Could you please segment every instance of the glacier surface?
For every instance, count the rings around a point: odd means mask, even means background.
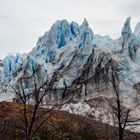
[[[134,33],[132,32],[130,24],[131,19],[129,16],[124,23],[122,30],[121,35],[118,39],[114,40],[108,36],[102,36],[94,33],[90,27],[86,19],[85,18],[81,25],[75,22],[70,23],[66,20],[59,20],[54,23],[49,31],[45,32],[43,36],[38,39],[36,46],[32,51],[25,55],[19,54],[12,54],[7,56],[2,60],[0,62],[0,101],[5,100],[9,100],[16,97],[13,96],[14,93],[10,86],[16,84],[19,78],[26,75],[30,75],[35,74],[40,85],[42,80],[49,82],[56,76],[55,82],[53,83],[53,87],[57,93],[50,92],[50,93],[45,102],[53,102],[60,99],[64,96],[63,93],[63,89],[68,88],[70,92],[67,92],[68,96],[73,90],[75,100],[77,101],[79,97],[80,102],[75,105],[72,102],[70,105],[66,105],[62,110],[67,110],[71,112],[76,112],[80,107],[82,114],[86,110],[90,110],[89,106],[81,101],[93,99],[100,97],[108,98],[110,99],[114,97],[114,91],[111,83],[112,77],[111,72],[114,71],[119,75],[120,82],[119,86],[122,98],[125,99],[126,106],[131,107],[139,106],[140,97],[139,93],[140,85],[140,23],[137,24]],[[32,87],[32,83],[25,83],[24,88],[29,92]],[[73,110],[70,108],[75,108]],[[97,112],[94,114],[98,114]]]

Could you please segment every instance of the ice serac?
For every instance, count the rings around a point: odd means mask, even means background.
[[[140,22],[138,22],[136,26],[134,31],[134,35],[139,38],[140,38]]]
[[[140,40],[132,33],[130,25],[131,18],[129,17],[128,17],[125,22],[121,33],[122,37],[122,52],[123,50],[126,55],[128,52],[129,57],[130,55],[131,60],[135,61],[137,50],[139,49],[140,45]]]
[[[38,63],[42,64],[45,69],[46,69],[47,73],[46,73],[49,77],[49,79],[58,68],[63,74],[59,80],[59,77],[56,85],[59,87],[70,86],[72,82],[82,72],[83,65],[86,63],[89,56],[92,52],[93,46],[94,48],[93,41],[95,38],[91,28],[90,28],[86,19],[85,18],[83,22],[80,26],[75,22],[70,23],[66,20],[58,21],[53,25],[49,31],[45,33],[42,37],[39,38],[36,48],[34,48],[30,54],[33,58],[38,58]],[[66,71],[65,69],[67,69],[67,73]],[[67,68],[70,67],[69,69]],[[68,76],[71,75],[73,76]]]
[[[134,33],[135,37],[134,51],[136,53],[135,58],[135,62],[138,64],[140,64],[139,61],[140,63],[140,22],[138,23],[136,24],[138,25],[136,25]]]
[[[64,71],[63,78],[63,79],[67,80],[67,86],[71,86],[72,82],[81,75],[82,71],[82,70],[84,66],[87,62],[90,55],[91,55],[94,48],[92,43],[94,36],[93,38],[93,34],[90,28],[89,27],[82,24],[80,34],[77,38],[78,39],[74,41],[69,44],[70,45],[71,53],[67,53],[67,51],[64,53],[65,57],[64,63],[65,61],[66,63],[65,67],[61,70],[63,74]],[[62,82],[58,82],[58,87],[63,87],[60,83]],[[71,77],[68,76],[71,75]]]
[[[131,17],[128,17],[126,20],[122,29],[121,36],[122,34],[122,50],[127,49],[128,45],[132,40],[132,33],[130,25]]]
[[[39,39],[37,43],[37,47],[32,51],[32,54],[36,57],[42,57],[46,63],[53,62],[55,59],[58,52],[57,50],[61,49],[62,48],[71,42],[78,36],[80,32],[80,28],[78,24],[74,22],[70,23],[66,20],[59,20],[51,27],[52,28],[41,37]]]
[[[18,72],[21,71],[21,67],[23,60],[22,55],[18,54],[13,54],[15,55],[11,54],[9,55],[6,57],[5,57],[3,61],[4,69],[5,78],[6,82],[10,82],[16,75],[17,77]]]

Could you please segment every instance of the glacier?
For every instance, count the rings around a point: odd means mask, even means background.
[[[76,108],[72,111],[82,112],[87,109],[90,110],[89,104],[91,99],[95,100],[96,105],[97,98],[102,100],[105,104],[96,108],[97,112],[92,108],[88,113],[92,111],[92,114],[97,114],[107,112],[108,108],[106,110],[102,110],[104,106],[108,106],[106,102],[106,99],[111,101],[114,97],[114,90],[112,86],[112,76],[111,74],[114,70],[119,76],[120,82],[119,86],[121,94],[121,98],[125,100],[125,105],[132,108],[138,106],[137,113],[140,108],[139,104],[140,100],[139,90],[140,86],[140,23],[137,24],[134,33],[132,32],[130,23],[132,18],[128,17],[125,22],[121,32],[121,36],[117,39],[112,39],[109,35],[103,36],[94,33],[90,27],[86,18],[81,25],[73,21],[71,23],[66,20],[59,20],[52,25],[51,29],[44,33],[44,35],[38,39],[36,46],[32,51],[27,54],[10,54],[0,61],[0,100],[11,100],[8,98],[14,98],[14,92],[9,86],[16,84],[19,78],[23,76],[29,76],[35,74],[38,80],[38,84],[41,84],[42,80],[50,82],[54,79],[53,88],[55,89],[55,93],[51,90],[49,94],[45,99],[45,104],[49,103],[53,103],[70,94],[74,94],[74,99],[75,105],[73,102],[66,106],[61,109],[71,111],[73,110],[69,108]],[[32,88],[32,83],[25,83],[24,87],[28,93]],[[63,91],[67,88],[68,90],[64,96]],[[77,111],[77,108],[80,108],[80,111]]]
[[[39,66],[41,70],[40,77],[42,72],[45,76],[50,81],[56,71],[60,71],[61,77],[60,75],[55,84],[56,88],[64,88],[65,86],[69,87],[72,86],[73,82],[81,76],[90,58],[92,58],[92,65],[89,69],[92,69],[92,74],[90,70],[87,79],[93,77],[98,70],[104,69],[108,62],[112,59],[117,62],[117,67],[120,77],[123,77],[123,83],[131,84],[131,88],[132,86],[140,81],[139,62],[140,40],[139,36],[140,28],[138,23],[133,34],[130,26],[130,22],[131,18],[129,16],[125,22],[121,33],[121,37],[115,40],[112,39],[108,36],[103,36],[94,34],[88,23],[85,18],[81,25],[73,21],[70,23],[66,20],[59,20],[54,23],[49,31],[45,32],[43,36],[38,39],[36,46],[30,53],[25,55],[19,54],[11,54],[5,57],[2,61],[2,66],[0,67],[1,79],[3,87],[1,87],[1,92],[3,92],[2,90],[11,83],[18,79],[19,75],[23,75],[26,70],[26,73],[31,74],[35,73],[36,70]],[[108,75],[109,78],[109,72]]]

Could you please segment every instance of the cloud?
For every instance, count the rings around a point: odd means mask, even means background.
[[[118,9],[120,9],[120,13],[122,13],[124,15],[128,15],[134,17],[140,18],[139,14],[140,12],[140,1],[138,0],[129,0],[126,2],[125,0],[125,4],[124,2],[121,7]]]

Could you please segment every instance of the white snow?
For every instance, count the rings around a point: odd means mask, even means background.
[[[13,102],[14,97],[15,99],[15,94],[8,92],[6,93],[1,93],[0,96],[0,102],[5,101],[9,102]]]

